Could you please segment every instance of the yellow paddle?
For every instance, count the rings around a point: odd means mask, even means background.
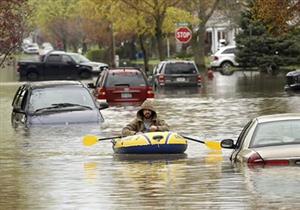
[[[97,136],[91,135],[88,135],[84,136],[83,140],[83,144],[86,146],[91,146],[95,144],[100,141],[105,140],[111,140],[116,138],[120,138],[123,136],[118,136],[103,138],[98,138]]]
[[[83,144],[86,146],[91,146],[95,144],[100,141],[107,140],[111,140],[117,138],[122,138],[122,136],[118,136],[103,138],[98,138],[97,136],[91,135],[85,135],[83,139]],[[195,139],[190,137],[185,136],[181,136],[188,140],[191,140],[200,143],[205,144],[209,149],[216,150],[221,150],[220,142],[214,141],[203,141]]]
[[[184,137],[186,139],[200,143],[205,144],[209,149],[216,150],[220,150],[222,149],[220,143],[221,142],[215,141],[210,141],[208,140],[204,141],[200,140],[185,136],[182,135],[182,137]]]

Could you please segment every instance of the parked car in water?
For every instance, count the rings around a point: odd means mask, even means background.
[[[23,49],[24,53],[31,54],[39,54],[39,47],[37,43],[32,43],[25,45]]]
[[[297,70],[288,72],[286,75],[286,81],[285,90],[300,90],[300,69]]]
[[[125,68],[107,69],[103,71],[98,77],[95,84],[91,83],[89,87],[94,89],[92,94],[99,100],[104,100],[111,104],[122,104],[126,103],[133,104],[140,104],[144,101],[149,98],[154,98],[154,93],[152,89],[147,80],[145,73],[141,70],[136,68],[131,68],[127,67]]]
[[[92,68],[90,65],[83,63],[79,63],[72,57],[65,52],[61,51],[54,51],[46,55],[42,61],[19,61],[18,64],[17,69],[19,73],[21,80],[25,79],[31,81],[54,79],[75,79],[79,78],[84,79],[88,79],[92,77]]]
[[[154,68],[153,73],[153,85],[155,89],[170,86],[174,87],[179,86],[201,86],[201,76],[199,72],[197,67],[193,61],[175,60],[171,60],[167,61],[163,61],[161,62]]]
[[[233,151],[230,158],[233,163],[246,163],[250,166],[300,166],[300,113],[288,113],[286,114],[278,114],[261,116],[253,119],[244,127],[235,144],[233,139],[225,139],[221,141],[222,148],[233,149]]]
[[[221,70],[221,73],[228,74],[233,73],[233,71],[232,67],[237,67],[238,65],[238,64],[235,59],[235,56],[236,46],[224,46],[226,47],[221,47],[218,51],[211,56],[211,60],[210,65],[211,68],[216,70],[219,69]]]
[[[11,120],[13,127],[17,127],[21,125],[27,127],[34,125],[65,124],[92,123],[96,123],[98,124],[104,121],[103,117],[101,114],[100,110],[108,107],[108,103],[97,104],[87,87],[82,83],[78,81],[45,81],[41,82],[26,83],[20,86],[16,92],[12,104],[12,109]]]

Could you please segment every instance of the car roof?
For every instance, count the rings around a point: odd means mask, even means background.
[[[126,67],[124,68],[120,68],[108,69],[107,71],[112,73],[116,73],[129,72],[135,73],[136,72],[142,72],[141,70],[137,68]]]
[[[194,63],[194,61],[190,60],[168,60],[164,61],[161,61],[161,63]]]
[[[52,81],[46,81],[34,82],[30,82],[25,85],[32,87],[30,88],[34,89],[45,88],[51,87],[62,86],[79,86],[83,87],[84,85],[84,84],[78,81],[59,80],[54,80]]]
[[[287,113],[283,114],[279,114],[267,115],[260,116],[255,119],[259,122],[257,123],[271,122],[275,121],[290,120],[296,120],[296,119],[300,120],[300,113]]]

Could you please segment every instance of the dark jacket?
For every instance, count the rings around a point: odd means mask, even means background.
[[[157,114],[151,102],[151,101],[146,100],[142,105],[140,109],[137,113],[137,115],[135,119],[124,127],[122,130],[122,135],[124,136],[128,136],[133,135],[139,132],[147,132],[147,131],[144,125],[143,118],[143,109],[147,109],[152,111],[152,114],[151,125],[154,125],[158,127],[158,130],[156,131],[168,131],[169,129],[169,127],[165,121],[158,118],[157,115]]]

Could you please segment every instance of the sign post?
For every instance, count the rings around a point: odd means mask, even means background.
[[[187,43],[191,40],[192,36],[192,32],[188,27],[184,26],[177,28],[175,33],[175,37],[178,42],[183,43]]]

